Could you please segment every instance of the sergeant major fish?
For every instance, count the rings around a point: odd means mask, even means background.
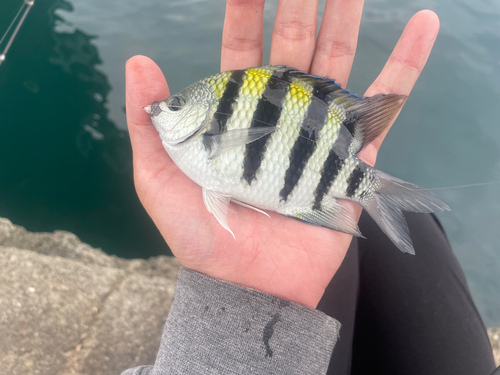
[[[166,150],[178,167],[202,188],[205,205],[223,227],[233,234],[228,225],[228,206],[231,201],[258,210],[272,210],[289,217],[356,236],[361,236],[356,222],[337,199],[346,199],[359,203],[370,215],[384,232],[401,251],[414,254],[414,249],[402,211],[430,213],[449,210],[447,204],[434,194],[415,185],[390,176],[364,163],[356,155],[364,146],[376,138],[389,124],[405,101],[406,96],[392,94],[361,98],[353,95],[332,80],[310,75],[298,70],[281,66],[265,66],[219,73],[195,83],[173,96],[145,108],[160,136]]]

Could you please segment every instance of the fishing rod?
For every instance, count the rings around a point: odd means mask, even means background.
[[[0,55],[0,66],[6,58],[6,55],[12,44],[27,16],[33,5],[35,0],[24,0],[23,4],[16,15],[6,31],[0,40],[0,46],[6,37],[11,29],[18,19],[21,13],[22,14],[13,32],[4,49]],[[24,8],[24,14],[22,12]]]

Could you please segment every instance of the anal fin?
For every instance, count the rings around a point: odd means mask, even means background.
[[[281,213],[285,216],[291,217],[311,224],[320,226],[351,235],[364,238],[359,229],[356,221],[346,209],[341,204],[337,199],[332,198],[324,201],[320,209],[307,208],[307,209],[302,208],[285,213]]]

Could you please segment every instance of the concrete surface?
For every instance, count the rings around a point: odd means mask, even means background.
[[[72,374],[115,375],[132,366],[154,363],[166,317],[172,301],[176,276],[179,264],[174,258],[165,256],[144,260],[126,260],[111,256],[80,242],[76,236],[68,232],[58,231],[52,233],[31,233],[5,219],[0,219],[0,353],[1,373],[16,375],[68,375]]]

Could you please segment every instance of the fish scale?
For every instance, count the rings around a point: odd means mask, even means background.
[[[361,236],[356,222],[343,207],[339,200],[346,199],[360,204],[402,252],[415,253],[402,211],[423,212],[441,212],[450,208],[438,196],[417,186],[388,175],[367,165],[356,156],[359,151],[383,132],[401,108],[407,97],[395,94],[358,97],[343,89],[332,80],[307,74],[298,70],[281,66],[266,66],[220,73],[195,83],[174,96],[153,104],[147,109],[167,151],[175,162],[191,179],[202,187],[204,201],[209,212],[213,213],[221,225],[234,235],[229,226],[227,217],[229,202],[234,201],[255,209],[273,210],[283,215],[316,225],[354,235]]]

